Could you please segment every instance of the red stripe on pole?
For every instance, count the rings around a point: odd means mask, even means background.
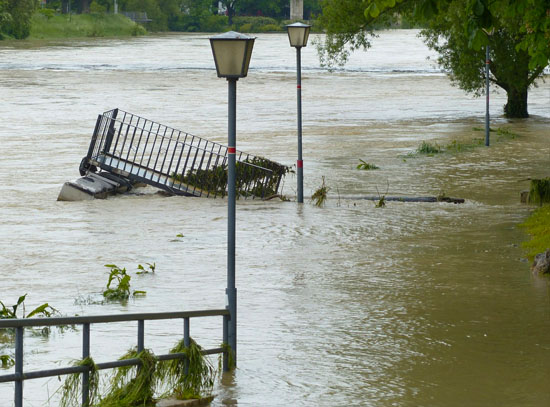
[[[301,160],[297,160],[297,167],[299,168],[303,168],[303,161]]]
[[[234,147],[228,147],[228,153],[231,154],[236,154],[236,148]]]
[[[297,85],[297,88],[300,89],[301,89],[301,85]]]

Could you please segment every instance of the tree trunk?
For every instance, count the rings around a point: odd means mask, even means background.
[[[507,90],[507,102],[504,108],[504,113],[507,118],[525,118],[529,117],[527,100],[528,100],[528,89],[521,89],[511,88]]]

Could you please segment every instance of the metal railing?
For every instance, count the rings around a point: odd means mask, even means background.
[[[87,407],[89,403],[89,380],[90,366],[76,366],[27,372],[23,372],[24,328],[29,327],[61,326],[68,325],[82,325],[82,360],[90,356],[90,324],[137,321],[137,353],[145,350],[145,320],[154,320],[183,319],[183,334],[185,346],[190,346],[190,319],[202,317],[223,316],[223,343],[227,343],[227,328],[229,320],[229,309],[215,309],[207,310],[155,313],[118,314],[110,315],[14,319],[6,319],[0,320],[0,329],[15,329],[15,370],[14,374],[0,375],[0,383],[15,382],[14,397],[15,407],[23,407],[23,382],[27,380],[73,374],[78,373],[82,374],[82,406]],[[135,358],[95,364],[98,370],[111,369],[125,366],[140,365],[140,360]],[[228,356],[225,348],[215,348],[202,351],[203,355],[223,354],[223,362],[224,370],[228,370]],[[182,359],[186,357],[184,353],[174,353],[170,354],[158,355],[155,357],[161,361],[177,359]]]
[[[227,192],[227,146],[204,139],[118,109],[99,114],[87,155],[81,164],[81,173],[98,168],[121,176],[136,182],[142,182],[178,195],[199,196],[225,196]],[[278,163],[242,152],[237,152],[236,186],[238,195],[247,198],[265,198],[277,194],[283,176],[288,172],[289,168]]]

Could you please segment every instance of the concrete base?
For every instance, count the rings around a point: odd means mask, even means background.
[[[205,406],[209,406],[214,397],[206,397],[199,399],[179,400],[171,398],[172,399],[163,399],[156,403],[156,407],[200,407]]]
[[[89,174],[73,181],[67,182],[63,185],[58,197],[57,201],[77,201],[97,199],[104,199],[111,195],[118,193],[125,192],[130,188],[130,184],[128,180],[121,179],[117,181],[107,178],[110,174],[102,176],[103,173],[89,173]]]

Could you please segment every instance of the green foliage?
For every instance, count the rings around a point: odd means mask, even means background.
[[[33,17],[31,33],[30,38],[38,39],[49,38],[66,38],[89,37],[96,37],[105,36],[109,37],[124,36],[133,36],[146,34],[146,30],[140,25],[120,14],[115,15],[111,14],[92,14],[72,15],[70,19],[63,15],[56,15],[49,19],[40,13],[36,13]]]
[[[485,84],[485,46],[490,45],[490,80],[507,92],[508,100],[504,108],[507,117],[527,117],[527,98],[528,90],[542,74],[550,58],[550,23],[547,0],[496,0],[489,2],[485,0],[367,0],[360,2],[353,0],[326,0],[323,4],[323,15],[320,20],[327,32],[326,40],[319,47],[322,63],[328,66],[345,63],[351,50],[369,47],[375,25],[380,22],[390,24],[392,16],[397,14],[425,27],[422,34],[427,45],[439,53],[438,63],[449,73],[453,83],[466,91],[478,96],[483,93]]]
[[[51,9],[48,8],[38,9],[37,13],[44,16],[48,20],[49,20],[55,16],[55,11]]]
[[[254,196],[263,198],[267,198],[276,194],[276,189],[279,181],[283,176],[291,171],[290,167],[284,166],[260,157],[255,157],[241,161],[237,161],[235,167],[236,186],[237,194],[241,196]],[[188,171],[186,175],[172,173],[171,176],[174,181],[197,189],[209,194],[225,196],[227,187],[227,165],[223,164],[207,169],[192,169]],[[270,178],[264,169],[272,171]]]
[[[442,152],[442,150],[440,146],[436,143],[433,144],[425,141],[422,141],[421,145],[417,148],[416,153],[420,154],[431,155],[437,154]]]
[[[526,221],[521,225],[531,236],[531,240],[523,243],[523,247],[528,250],[528,258],[532,261],[536,255],[545,251],[550,248],[550,205],[547,204],[542,206],[532,213]]]
[[[90,7],[90,12],[95,13],[104,13],[107,11],[107,7],[98,3],[98,2],[94,0],[94,1],[91,2]]]
[[[61,392],[60,407],[77,407],[81,405],[82,389],[82,380],[81,373],[75,373],[68,376],[59,390]],[[97,367],[92,358],[88,357],[75,363],[74,366],[85,366],[89,368],[89,406],[95,406],[99,399],[99,372]]]
[[[530,184],[529,199],[529,203],[541,205],[545,204],[550,203],[550,178],[544,178],[542,179],[532,179]]]
[[[156,263],[150,264],[152,263],[146,263],[146,264],[148,267],[148,269],[145,269],[144,265],[138,264],[137,269],[139,270],[141,270],[135,273],[139,275],[142,274],[155,273],[156,265]]]
[[[311,197],[311,201],[318,207],[323,207],[326,202],[327,196],[329,189],[325,184],[325,178],[323,175],[322,180],[322,185],[313,193]]]
[[[160,362],[158,369],[158,374],[159,380],[168,385],[176,399],[184,399],[201,398],[211,396],[217,372],[202,353],[201,347],[191,338],[189,347],[186,347],[182,339],[169,353],[178,354],[183,354],[187,357],[183,359],[176,359]]]
[[[246,33],[258,32],[281,31],[284,29],[275,19],[267,17],[233,17],[233,30]]]
[[[110,269],[110,271],[106,289],[103,293],[104,298],[111,301],[125,301],[131,296],[143,295],[147,292],[136,290],[131,293],[130,288],[131,275],[128,275],[125,268],[120,268],[114,264],[108,264],[104,266]]]
[[[381,168],[377,166],[378,165],[368,163],[361,159],[359,159],[360,163],[358,164],[356,168],[359,170],[375,170]]]
[[[5,369],[9,368],[13,366],[14,366],[15,362],[12,356],[4,354],[2,355],[0,355],[0,368]]]
[[[32,17],[37,5],[36,0],[0,0],[0,39],[6,37],[12,37],[18,39],[22,39],[28,37],[30,33]]]
[[[117,368],[116,372],[111,381],[109,393],[103,397],[97,406],[101,407],[122,407],[145,406],[153,402],[153,397],[156,389],[157,381],[156,371],[157,367],[157,360],[152,352],[146,349],[138,353],[136,349],[132,349],[125,354],[120,360],[124,360],[136,358],[141,362],[139,366],[128,366]]]
[[[11,306],[11,309],[5,305],[1,300],[0,305],[3,309],[0,309],[0,319],[14,319],[20,317],[17,315],[19,307],[23,308],[22,318],[30,318],[36,316],[46,317],[50,317],[54,314],[58,313],[58,311],[47,303],[42,304],[34,309],[26,315],[24,309],[25,305],[24,303],[26,299],[27,294],[26,294],[19,297],[17,303]]]

